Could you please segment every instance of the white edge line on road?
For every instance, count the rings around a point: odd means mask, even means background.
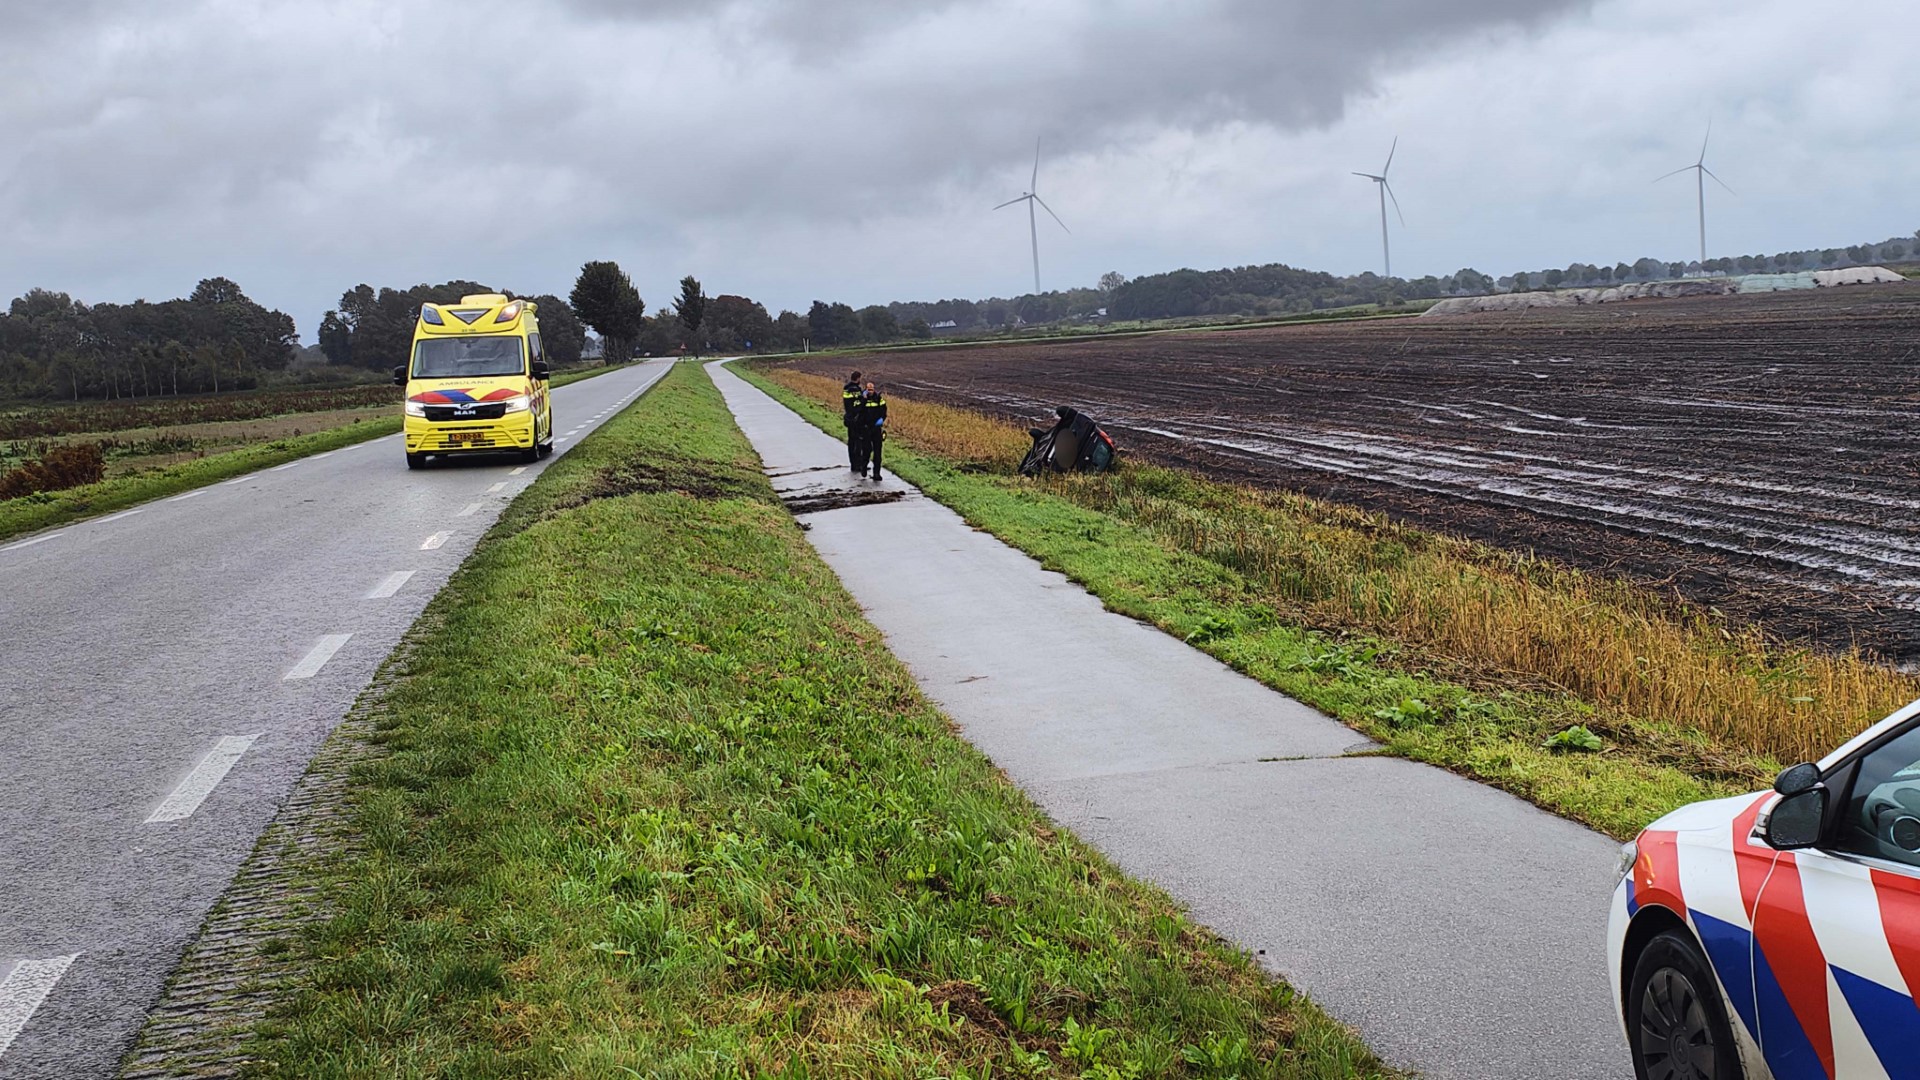
[[[56,983],[80,954],[76,953],[55,958],[20,961],[0,984],[0,1055],[3,1055],[53,989]]]
[[[224,736],[207,752],[196,766],[145,820],[145,824],[152,824],[179,821],[193,814],[261,734],[256,733],[242,736]]]
[[[522,474],[527,470],[528,466],[520,466],[513,469],[509,472],[509,476],[516,476]]]
[[[251,474],[249,474],[222,481],[220,486],[231,486],[246,482],[257,477]]]
[[[45,542],[54,538],[59,533],[51,533],[31,538],[0,547],[0,551],[10,551]]]
[[[327,451],[311,455],[307,460],[319,460],[330,456],[337,451]]]
[[[451,536],[451,532],[440,532],[430,536],[421,544],[421,550],[434,550],[442,546]]]
[[[484,504],[479,502],[475,502],[469,504],[457,513],[456,516],[463,517],[471,516],[482,508]]]
[[[365,599],[378,599],[391,597],[401,589],[416,572],[410,571],[398,571],[390,574],[370,591],[365,595]]]
[[[501,481],[493,484],[487,489],[488,493],[496,493],[504,490],[507,486],[507,482]]]
[[[294,460],[272,468],[266,471],[282,471],[296,466],[302,463],[301,460]]]
[[[124,519],[145,512],[146,508],[142,507],[125,511],[98,519],[97,524],[104,524]]]
[[[206,493],[206,489],[202,488],[169,498],[164,501],[171,502],[178,502],[197,497]]]
[[[324,635],[300,662],[283,677],[284,680],[304,679],[314,676],[353,635],[349,634]]]

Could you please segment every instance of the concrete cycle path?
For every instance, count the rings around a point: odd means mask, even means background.
[[[1152,627],[1105,610],[1098,599],[893,477],[878,483],[851,474],[843,445],[716,363],[708,368],[775,485],[788,499],[853,491],[898,492],[899,500],[805,514],[808,536],[924,688],[973,742],[1052,815],[1134,875],[1154,881],[1188,906],[1197,920],[1238,943],[1360,1033],[1389,1062],[1430,1076],[1482,1080],[1614,1080],[1631,1075],[1606,978],[1604,929],[1619,847],[1613,840],[1449,772],[1399,759],[1351,754],[1371,744],[1352,730],[1246,677]]]

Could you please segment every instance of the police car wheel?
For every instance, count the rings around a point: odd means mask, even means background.
[[[1626,998],[1631,1051],[1637,1080],[1740,1080],[1743,1076],[1736,1047],[1713,972],[1693,941],[1681,932],[1669,931],[1656,936],[1638,956]]]

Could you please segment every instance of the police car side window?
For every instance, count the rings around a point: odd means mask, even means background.
[[[1881,859],[1920,868],[1920,727],[1914,727],[1862,756],[1835,834],[1834,847],[1839,851]]]

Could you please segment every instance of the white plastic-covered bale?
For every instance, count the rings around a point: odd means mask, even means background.
[[[1738,284],[1738,291],[1742,293],[1756,293],[1813,289],[1818,283],[1813,272],[1800,272],[1783,274],[1761,274],[1745,275],[1735,279]]]
[[[1818,287],[1830,287],[1848,285],[1890,283],[1898,283],[1906,280],[1900,275],[1880,266],[1865,266],[1814,272],[1813,276]]]

